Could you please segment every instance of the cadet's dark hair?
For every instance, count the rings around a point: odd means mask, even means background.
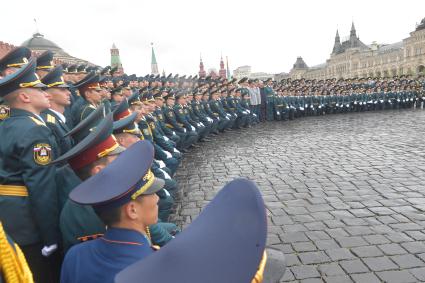
[[[106,226],[110,227],[116,223],[117,223],[120,221],[121,217],[121,206],[118,207],[109,209],[107,209],[100,211],[95,210],[95,211],[98,216]]]
[[[75,171],[75,174],[83,181],[87,180],[90,176],[91,178],[91,170],[96,166],[100,165],[104,165],[106,166],[108,161],[107,158],[107,156],[104,156],[97,160]]]

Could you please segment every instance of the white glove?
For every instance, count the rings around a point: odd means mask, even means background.
[[[167,189],[163,189],[163,190],[167,197],[168,195],[168,197],[171,196]]]
[[[175,148],[173,148],[173,152],[176,153],[180,153],[180,151]]]
[[[165,163],[161,160],[157,160],[157,162],[160,167],[161,168],[162,168],[166,167]]]
[[[201,127],[205,127],[206,126],[202,123],[204,122],[201,122],[199,123]]]
[[[169,152],[164,150],[165,155],[166,153],[167,159],[168,159],[172,158],[172,154]]]
[[[191,126],[192,131],[196,131],[195,127],[193,126]]]
[[[164,140],[169,141],[169,138],[167,136],[163,136],[164,138]]]
[[[226,118],[225,116],[226,120],[230,121],[229,117],[226,116]]]
[[[186,129],[184,128],[183,127],[183,132],[186,133]]]
[[[246,110],[250,115],[251,111],[249,110]]]
[[[55,244],[48,246],[44,246],[41,251],[41,252],[44,257],[48,257],[49,256],[54,252],[56,251],[58,247],[57,244]]]
[[[172,131],[173,135],[176,135],[176,132],[174,131]]]
[[[171,179],[170,175],[168,173],[161,169],[158,169],[164,174],[164,178],[167,179]]]
[[[207,117],[207,120],[211,122],[214,122],[212,121],[214,120],[209,117]]]

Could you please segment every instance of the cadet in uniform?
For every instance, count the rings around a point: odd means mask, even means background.
[[[170,210],[174,202],[173,198],[168,191],[166,187],[169,187],[169,179],[164,179],[163,170],[162,172],[153,162],[151,169],[156,178],[159,178],[164,180],[164,188],[155,193],[159,196],[158,207],[158,217],[160,222],[149,226],[151,234],[151,241],[157,245],[162,246],[169,242],[179,230],[175,224],[166,222],[170,214]],[[143,137],[142,133],[135,122],[136,120],[137,113],[129,114],[128,109],[126,110],[119,106],[116,111],[117,111],[121,108],[122,112],[114,113],[118,116],[124,117],[114,123],[114,135],[121,146],[128,148],[138,141]],[[125,105],[124,101],[121,105]],[[126,117],[124,113],[128,113]]]
[[[117,155],[126,150],[118,144],[112,135],[112,114],[110,114],[99,123],[99,118],[103,117],[96,114],[104,112],[100,109],[95,112],[73,130],[82,133],[90,133],[84,138],[78,144],[54,162],[60,164],[67,161],[72,169],[79,178],[79,182],[70,188],[60,188],[69,192],[78,184],[101,171],[105,166],[115,159]],[[60,216],[60,225],[63,241],[64,249],[67,250],[72,246],[90,237],[95,237],[104,231],[104,225],[97,217],[91,207],[79,205],[69,200],[65,203]]]
[[[39,77],[42,78],[54,67],[53,55],[54,55],[52,51],[48,50],[47,50],[37,57],[37,63],[36,72]]]
[[[155,193],[163,188],[163,180],[156,178],[150,169],[153,160],[154,150],[152,144],[146,141],[139,141],[124,152],[114,161],[96,175],[81,184],[71,192],[70,199],[82,205],[91,205],[107,227],[106,233],[103,237],[75,246],[67,253],[63,264],[61,278],[61,283],[84,282],[97,282],[112,283],[116,274],[123,269],[139,260],[151,255],[154,251],[150,241],[148,226],[156,223],[158,219],[158,197]]]
[[[17,71],[22,65],[26,64],[31,56],[31,52],[28,48],[24,47],[17,47],[11,51],[2,58],[0,60],[0,79]],[[0,96],[0,122],[10,116],[10,107],[4,103],[2,98]]]
[[[197,139],[197,134],[190,133],[185,129],[183,124],[177,122],[174,110],[175,97],[173,93],[169,93],[168,95],[164,97],[166,103],[163,107],[162,111],[163,111],[167,127],[173,130],[179,136],[180,140],[180,146],[182,151],[185,152]]]
[[[82,81],[77,83],[75,87],[78,88],[80,96],[81,96],[80,101],[82,102],[73,104],[71,112],[73,119],[73,124],[76,125],[87,117],[92,112],[102,104],[102,89],[99,83],[100,77],[91,71]]]
[[[185,131],[188,137],[190,137],[192,140],[191,146],[198,147],[194,144],[198,141],[199,137],[198,132],[197,132],[195,127],[191,125],[191,124],[187,118],[187,115],[184,110],[183,106],[185,103],[185,91],[182,91],[176,95],[175,98],[175,103],[173,106],[174,114],[176,118],[176,120],[180,127],[182,127]]]
[[[59,151],[61,155],[68,151],[72,147],[73,143],[71,137],[65,135],[71,130],[66,126],[65,108],[71,104],[69,86],[63,81],[62,66],[57,66],[42,78],[42,83],[46,85],[45,92],[49,94],[50,106],[49,108],[42,112],[42,116],[47,125],[52,131],[56,139],[56,142],[59,147]]]
[[[180,138],[176,133],[176,132],[166,126],[166,121],[163,113],[162,108],[164,105],[164,98],[167,94],[168,93],[164,91],[163,93],[159,93],[158,95],[154,96],[155,100],[156,107],[154,112],[153,113],[157,119],[159,126],[160,124],[159,130],[161,130],[164,136],[165,136],[171,140],[175,143],[176,147],[179,147],[181,139]]]
[[[35,73],[36,64],[35,59],[31,59],[28,64],[24,65],[14,73],[1,80],[0,87],[0,94],[11,108],[11,115],[0,124],[0,135],[2,139],[0,145],[0,220],[11,237],[20,245],[33,273],[36,282],[55,282],[55,268],[50,265],[49,257],[59,248],[60,238],[58,223],[58,204],[55,177],[55,167],[50,164],[51,160],[57,156],[57,146],[53,135],[40,116],[41,112],[50,106],[47,94],[41,89],[46,86],[41,82]]]

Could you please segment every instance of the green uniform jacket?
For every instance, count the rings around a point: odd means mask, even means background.
[[[11,185],[26,186],[29,196],[8,196],[4,194],[0,194],[0,220],[12,238],[20,245],[27,245],[41,242],[45,245],[60,243],[58,223],[58,204],[55,177],[56,167],[48,164],[57,156],[57,146],[51,131],[39,117],[27,111],[19,109],[11,109],[11,117],[0,123],[0,185]]]
[[[44,120],[46,124],[51,130],[56,140],[56,142],[59,147],[59,151],[60,155],[62,155],[72,148],[73,144],[72,138],[69,136],[65,136],[70,130],[66,124],[61,119],[58,115],[49,109],[42,112],[41,115]]]
[[[73,120],[74,125],[76,125],[89,116],[92,112],[96,110],[96,107],[92,105],[87,101],[83,99],[82,98],[81,103],[74,104],[71,109],[71,113]]]

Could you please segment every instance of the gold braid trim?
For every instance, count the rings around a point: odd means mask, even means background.
[[[36,80],[36,81],[24,83],[20,83],[19,85],[21,88],[25,88],[32,87],[38,84],[41,84],[41,81],[40,80]]]
[[[51,69],[54,67],[50,65],[47,66],[37,66],[36,69],[38,70],[42,70]]]
[[[0,221],[0,269],[7,283],[33,283],[32,273],[29,268],[23,253],[16,243],[13,247],[10,245],[2,226]]]
[[[135,200],[138,196],[142,195],[153,183],[155,179],[155,177],[152,171],[149,168],[149,170],[145,175],[143,178],[144,181],[148,181],[135,192],[133,194],[131,197],[131,199]]]
[[[60,82],[55,82],[47,85],[47,87],[51,88],[49,87],[55,87],[56,86],[66,84],[62,81],[58,81]]]
[[[149,226],[146,226],[146,234],[149,240],[150,242],[151,240],[151,235]]]
[[[263,256],[260,262],[257,272],[251,282],[252,283],[262,283],[263,281],[263,277],[266,264],[267,260],[267,255],[266,251],[264,251]]]

